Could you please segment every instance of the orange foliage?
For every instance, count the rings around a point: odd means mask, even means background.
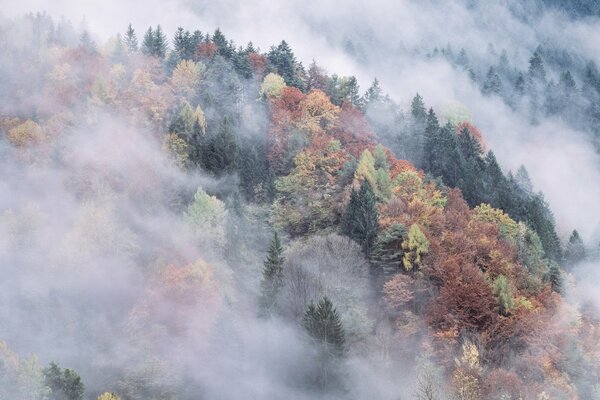
[[[358,159],[363,151],[374,146],[374,135],[363,113],[349,103],[344,102],[339,115],[339,119],[334,131],[334,136],[339,140],[349,153]]]
[[[216,44],[212,42],[203,42],[198,45],[198,46],[196,50],[196,55],[198,59],[209,59],[213,57],[216,53],[218,49],[217,48]]]
[[[483,135],[479,129],[468,121],[463,121],[458,124],[455,129],[458,135],[462,134],[462,130],[466,128],[473,138],[475,138],[479,143],[485,152],[486,146]]]
[[[147,335],[175,335],[193,338],[194,342],[200,345],[206,340],[215,322],[220,306],[220,298],[217,284],[214,278],[212,267],[203,261],[199,260],[184,266],[170,265],[156,275],[140,301],[133,311],[132,318],[134,324],[143,331],[150,329]],[[152,331],[158,327],[158,331]]]
[[[265,56],[255,52],[250,52],[248,55],[248,60],[257,78],[260,79],[264,76],[267,70],[267,60]]]

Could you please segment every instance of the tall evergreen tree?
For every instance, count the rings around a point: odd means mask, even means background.
[[[328,354],[340,357],[344,355],[345,351],[345,332],[339,315],[333,304],[329,298],[325,295],[317,304],[311,303],[308,305],[302,320],[304,327],[309,335],[316,341],[325,348]]]
[[[528,224],[535,230],[539,237],[547,257],[551,260],[558,263],[562,261],[562,251],[559,238],[556,232],[554,219],[551,211],[542,194],[539,193],[532,196],[526,205],[526,211],[525,219]]]
[[[482,92],[487,95],[499,95],[502,90],[502,82],[498,74],[493,67],[490,67],[487,73],[485,81],[483,85]]]
[[[137,51],[138,49],[138,41],[137,36],[134,29],[132,27],[131,23],[130,23],[125,34],[124,43],[126,49],[128,53],[133,53]]]
[[[283,266],[284,262],[283,251],[278,234],[275,232],[264,263],[262,273],[262,278],[260,286],[259,311],[259,315],[268,316],[274,312],[278,293],[283,285]]]
[[[378,228],[378,213],[376,205],[376,198],[372,188],[366,179],[362,182],[358,192],[352,189],[349,202],[345,212],[342,218],[341,229],[344,234],[357,241],[361,246],[366,256],[369,256],[373,242],[377,234]]]
[[[483,153],[482,147],[478,140],[472,135],[465,126],[458,136],[458,143],[464,162],[464,168],[462,180],[459,186],[462,191],[466,201],[473,207],[480,204],[482,200],[482,193],[484,189],[483,175],[485,168],[485,163],[482,157]]]
[[[282,41],[278,46],[272,46],[267,56],[269,62],[276,72],[282,77],[283,77],[287,85],[296,87],[300,89],[304,89],[304,84],[298,76],[296,68],[297,67],[296,59],[294,54],[286,41]]]
[[[581,238],[577,230],[573,230],[565,249],[565,253],[564,256],[566,264],[570,267],[575,265],[585,259],[586,255],[585,247]]]
[[[221,122],[217,133],[207,138],[206,143],[202,152],[202,161],[204,168],[216,175],[221,175],[225,173],[232,172],[236,166],[238,151],[238,144],[235,136],[233,132],[233,128],[232,124],[228,118],[224,118]]]
[[[195,54],[196,47],[194,46],[194,42],[192,36],[188,30],[184,31],[183,27],[179,27],[176,32],[173,39],[174,52],[176,52],[178,56],[179,60],[188,60],[192,59]]]
[[[82,400],[83,398],[85,387],[79,375],[74,370],[68,369],[62,370],[56,363],[51,362],[49,367],[44,369],[43,372],[45,384],[51,391],[49,396],[49,400]]]
[[[529,61],[529,66],[528,73],[530,80],[536,83],[546,83],[546,73],[543,61],[539,51],[537,49],[532,56]]]
[[[163,32],[160,25],[157,25],[157,27],[154,31],[153,37],[152,54],[161,59],[165,58],[167,47],[167,37]]]
[[[427,112],[424,105],[423,98],[417,93],[413,99],[411,103],[411,115],[414,121],[421,124],[425,124],[427,120]]]
[[[144,35],[141,49],[144,54],[149,55],[153,55],[154,49],[154,33],[151,26],[150,26]]]

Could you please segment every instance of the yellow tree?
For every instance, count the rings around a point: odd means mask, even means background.
[[[191,99],[195,97],[197,89],[201,81],[202,74],[205,69],[204,65],[190,60],[183,60],[174,69],[171,82],[176,94],[184,98]]]
[[[41,143],[44,139],[44,134],[41,127],[36,123],[30,120],[28,120],[23,123],[13,128],[8,131],[8,137],[12,144],[18,147],[26,147],[35,145]]]
[[[284,79],[280,76],[274,73],[268,73],[263,80],[259,92],[259,96],[262,98],[276,98],[280,96],[283,89],[286,85]]]

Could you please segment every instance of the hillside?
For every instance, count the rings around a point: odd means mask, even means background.
[[[329,73],[315,61],[303,66],[286,40],[262,51],[252,43],[237,45],[220,30],[164,32],[159,24],[141,32],[131,26],[104,42],[40,13],[0,22],[0,272],[0,399],[104,400],[155,399],[596,399],[600,394],[600,321],[595,299],[578,269],[592,264],[599,252],[572,227],[558,227],[552,209],[524,166],[512,170],[498,161],[487,135],[466,106],[434,107],[419,92],[393,98],[376,78],[363,92],[356,77]],[[469,78],[481,95],[521,114],[534,126],[556,117],[598,146],[600,78],[595,62],[544,43],[530,54],[527,70],[515,68],[506,53],[495,54],[497,65],[469,56],[469,51],[435,47],[415,56],[446,63]],[[558,83],[546,76],[560,73]]]

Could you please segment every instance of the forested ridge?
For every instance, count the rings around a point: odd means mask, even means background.
[[[303,66],[286,40],[266,49],[233,43],[224,32],[180,29],[166,33],[159,24],[141,31],[130,25],[109,41],[98,43],[88,31],[78,32],[67,22],[38,13],[0,22],[0,192],[0,268],[3,278],[0,312],[0,399],[105,400],[282,398],[299,399],[600,399],[600,321],[595,303],[577,301],[574,268],[599,256],[596,247],[569,226],[569,235],[559,234],[551,208],[523,165],[512,172],[501,165],[467,107],[436,110],[419,93],[407,93],[403,99],[392,99],[376,78],[364,91],[356,78],[328,72],[315,61]],[[524,113],[533,125],[542,118],[558,118],[584,133],[600,148],[600,72],[591,59],[542,43],[522,66],[512,62],[506,52],[490,46],[485,62],[450,46],[424,50],[423,58],[440,59],[465,74],[480,92]]]

